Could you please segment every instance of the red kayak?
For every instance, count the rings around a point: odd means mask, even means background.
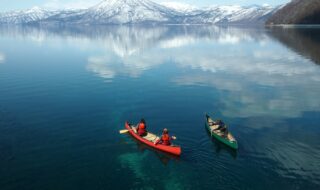
[[[170,145],[154,144],[160,137],[159,137],[156,135],[149,132],[147,132],[147,135],[143,137],[139,136],[136,131],[136,130],[133,125],[130,125],[127,121],[125,124],[125,127],[134,138],[147,145],[151,147],[177,156],[180,156],[181,152],[181,147],[179,146],[174,145]]]

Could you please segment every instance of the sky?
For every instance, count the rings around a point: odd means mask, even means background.
[[[36,6],[45,8],[49,9],[72,8],[85,8],[94,5],[98,3],[103,0],[22,0],[0,0],[0,12],[3,12],[13,10],[18,10],[31,8]],[[273,5],[277,5],[286,3],[291,0],[152,0],[155,2],[171,2],[171,1],[190,4],[196,6],[200,7],[210,5],[250,5],[254,4],[261,5],[266,4]]]

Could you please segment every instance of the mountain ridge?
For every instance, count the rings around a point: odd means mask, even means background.
[[[292,0],[292,1],[284,6],[267,20],[266,24],[269,25],[290,24],[320,24],[320,1],[318,0]]]
[[[96,5],[86,9],[76,10],[69,10],[53,11],[41,9],[30,11],[30,10],[0,14],[0,24],[40,24],[44,25],[48,24],[71,25],[82,25],[131,24],[262,24],[278,9],[268,6],[216,6],[201,8],[202,9],[184,5],[172,4],[161,4],[148,0],[104,0]]]

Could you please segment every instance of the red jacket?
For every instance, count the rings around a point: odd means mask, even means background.
[[[139,123],[139,125],[137,131],[139,135],[143,135],[147,132],[146,129],[146,125],[143,123]]]
[[[169,135],[170,134],[163,134],[161,137],[161,141],[160,139],[161,143],[161,144],[166,145],[170,145],[171,144],[170,139],[171,139]]]

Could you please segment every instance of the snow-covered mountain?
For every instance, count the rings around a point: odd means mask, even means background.
[[[180,12],[185,13],[189,13],[194,11],[199,10],[199,8],[195,6],[190,5],[185,3],[175,2],[164,2],[160,3],[160,4],[166,7],[174,10]]]
[[[90,23],[97,24],[124,24],[147,23],[153,23],[157,22],[168,23],[172,23],[174,18],[178,16],[182,16],[181,13],[155,3],[149,0],[105,0],[97,5],[90,8],[82,15],[78,18],[80,19],[75,22],[90,24]]]
[[[44,19],[45,19],[55,14],[60,13],[56,11],[51,11],[47,10],[37,7],[33,7],[33,8],[25,10],[19,11],[12,11],[0,14],[0,23],[13,24],[19,24],[28,23],[34,21],[38,21]]]
[[[96,5],[87,9],[67,11],[49,11],[38,8],[34,8],[26,11],[17,11],[1,14],[0,15],[0,23],[15,24],[22,24],[35,23],[39,24],[80,25],[93,25],[116,24],[189,24],[244,24],[249,23],[251,24],[264,23],[273,13],[277,9],[269,6],[250,6],[246,7],[236,6],[214,6],[203,8],[198,8],[190,5],[172,2],[168,2],[159,4],[149,0],[104,0]]]
[[[274,12],[278,8],[274,8],[269,6],[256,6],[258,5],[250,6],[243,7],[235,5],[233,6],[215,6],[206,8],[205,10],[197,11],[197,13],[184,19],[184,23],[191,23],[195,24],[195,23],[218,24],[259,24],[263,24]]]

